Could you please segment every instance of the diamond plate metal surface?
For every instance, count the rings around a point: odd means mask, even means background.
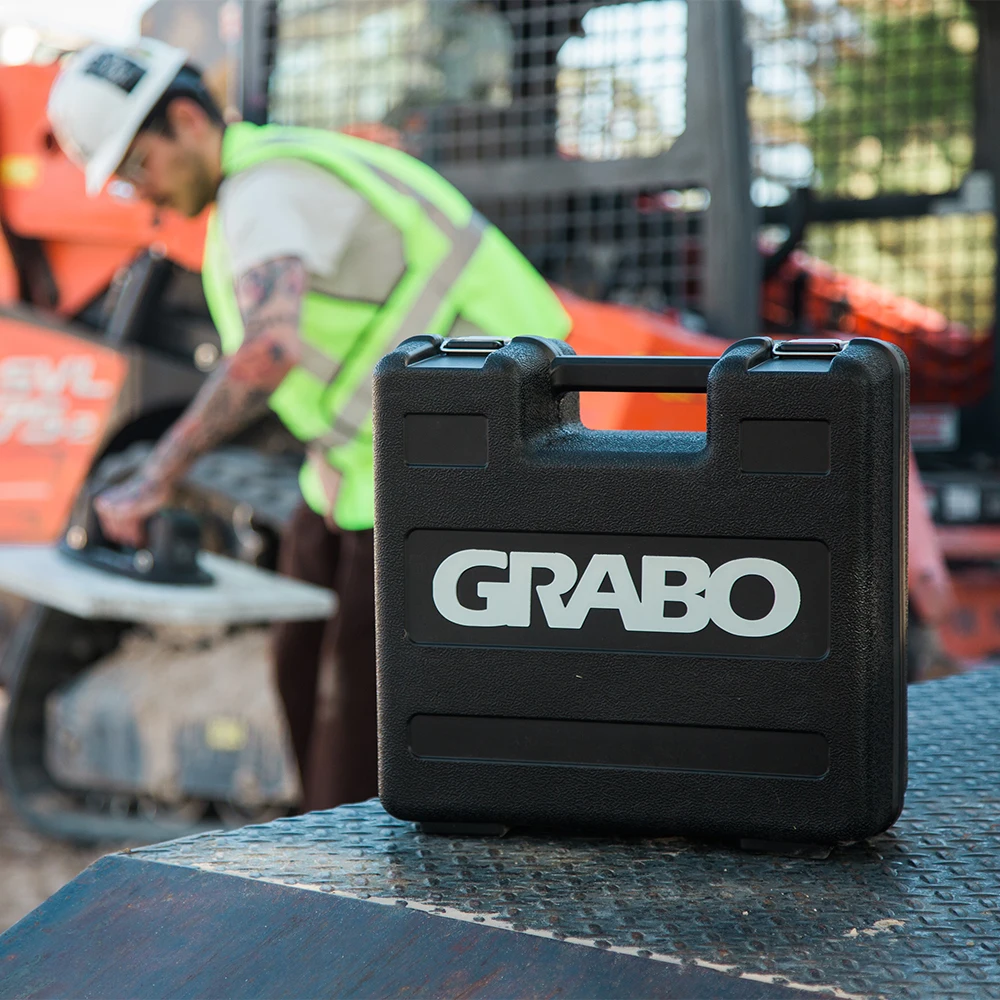
[[[445,915],[665,960],[722,966],[731,974],[815,987],[817,995],[990,1000],[1000,994],[1000,667],[988,671],[921,684],[910,690],[910,783],[903,815],[891,832],[866,842],[834,850],[823,860],[742,852],[679,839],[553,838],[542,835],[512,835],[504,839],[428,836],[387,815],[375,801],[226,833],[206,834],[131,852],[139,858],[431,910]]]

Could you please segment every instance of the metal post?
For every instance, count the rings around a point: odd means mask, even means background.
[[[976,62],[975,95],[975,169],[988,172],[993,178],[995,188],[1000,174],[1000,100],[1000,6],[984,0],[972,0],[971,6],[977,18],[979,44]],[[991,457],[995,463],[1000,451],[1000,379],[995,371],[990,395],[979,404],[962,412],[961,436],[963,451]],[[994,308],[996,312],[1000,288],[1000,265],[994,269]],[[1000,263],[1000,225],[993,237],[998,261]],[[995,332],[997,320],[995,311],[993,325]]]
[[[265,124],[268,116],[269,80],[273,68],[278,21],[277,0],[242,0],[242,36],[239,75],[239,107],[243,120],[256,124]]]

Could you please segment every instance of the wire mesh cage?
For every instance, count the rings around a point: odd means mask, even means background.
[[[274,121],[342,129],[397,144],[444,171],[477,166],[488,172],[498,161],[528,161],[544,173],[547,164],[598,164],[646,158],[652,165],[685,131],[686,98],[687,3],[679,0],[600,4],[589,0],[496,0],[492,3],[463,0],[286,0],[280,5],[278,51],[271,93],[271,116]],[[699,307],[700,220],[710,198],[704,187],[679,188],[660,186],[655,169],[610,191],[606,183],[588,187],[585,172],[570,186],[528,181],[523,191],[469,192],[476,207],[506,232],[547,277],[590,297],[640,303],[653,307]]]
[[[818,197],[863,200],[898,194],[948,195],[969,179],[974,160],[974,83],[979,42],[977,22],[965,0],[742,0],[743,40],[750,54],[745,96],[750,149],[726,133],[728,123],[691,115],[695,73],[741,59],[741,44],[691,49],[694,20],[709,3],[660,0],[621,3],[596,0],[280,0],[277,57],[271,84],[271,118],[279,122],[343,129],[398,145],[419,156],[463,186],[477,207],[500,226],[546,276],[592,298],[711,313],[703,272],[714,251],[707,238],[706,211],[721,192],[695,170],[680,183],[668,157],[685,144],[711,145],[712,155],[750,158],[752,204],[761,209],[786,203],[796,188],[811,187]],[[805,232],[805,249],[836,267],[927,305],[978,331],[993,323],[994,217],[988,197],[978,208],[904,218],[850,218],[811,224]],[[748,247],[744,264],[755,279],[759,265]]]
[[[478,161],[513,155],[574,157],[597,161],[654,155],[669,147],[685,129],[685,107],[687,3],[681,0],[601,4],[585,0],[284,0],[279,7],[279,51],[272,87],[272,111],[274,120],[332,128],[380,121],[403,132],[424,157],[439,164],[470,159]]]

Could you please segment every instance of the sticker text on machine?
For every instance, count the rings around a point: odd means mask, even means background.
[[[407,538],[406,632],[412,641],[422,643],[628,650],[749,656],[790,656],[821,659],[829,651],[829,550],[819,541],[498,532],[417,530]]]

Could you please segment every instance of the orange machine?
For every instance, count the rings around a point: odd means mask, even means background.
[[[49,359],[49,372],[62,342],[99,365],[107,362],[97,345],[125,275],[139,256],[152,247],[154,259],[191,272],[199,270],[206,219],[188,221],[166,212],[158,220],[151,209],[135,200],[128,185],[113,181],[99,198],[87,198],[81,173],[62,155],[46,122],[45,105],[56,66],[0,67],[0,292],[0,354]],[[789,319],[794,289],[806,288],[806,318],[814,333],[834,330],[840,336],[880,336],[897,342],[911,358],[915,399],[949,401],[990,384],[993,345],[912,302],[847,277],[803,255],[794,253],[764,288],[761,328],[781,335]],[[0,441],[4,461],[0,473],[0,534],[24,533],[33,538],[51,537],[61,524],[93,458],[110,444],[135,415],[128,407],[137,394],[134,374],[125,374],[123,356],[119,352],[115,378],[125,386],[102,432],[78,447],[72,462],[52,444],[36,443],[31,454]],[[685,328],[677,314],[590,302],[565,291],[559,292],[575,324],[570,341],[579,353],[716,355],[726,347],[726,340]],[[700,429],[705,425],[705,397],[607,394],[583,399],[583,420],[593,427]],[[912,501],[911,588],[914,603],[925,620],[940,621],[948,608],[951,590],[935,529],[927,516],[914,466]],[[159,407],[163,420],[180,408],[199,378],[195,365],[187,365],[185,386]],[[42,481],[44,469],[59,466],[59,487],[42,497],[15,485]],[[392,141],[391,129],[369,135],[377,141]],[[968,642],[955,652],[970,653]]]
[[[973,331],[958,323],[950,322],[942,313],[901,296],[893,295],[877,285],[840,273],[821,261],[797,251],[792,253],[771,279],[764,283],[761,312],[765,328],[779,333],[793,325],[827,332],[842,337],[873,337],[894,343],[907,353],[911,367],[911,403],[969,403],[983,398],[990,391],[994,370],[992,332]]]
[[[127,415],[113,415],[129,367],[124,355],[97,345],[95,325],[111,290],[142,250],[153,246],[160,255],[194,271],[200,268],[206,218],[189,221],[170,213],[156,220],[150,207],[132,198],[129,186],[113,183],[99,198],[87,198],[82,174],[60,151],[46,121],[45,106],[57,65],[12,67],[0,66],[0,419],[0,538],[28,541],[52,540],[63,528],[71,504],[103,440]]]

